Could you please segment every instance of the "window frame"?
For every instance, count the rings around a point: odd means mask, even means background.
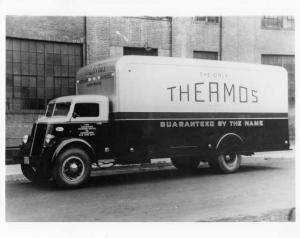
[[[68,117],[68,116],[70,113],[71,105],[71,101],[67,101],[69,102],[57,102],[55,103],[53,111],[51,117]],[[67,113],[66,113],[62,115],[58,115],[56,114],[55,116],[55,113],[59,112],[57,110],[57,106],[64,105],[65,103],[65,105],[70,104],[68,105],[68,109]]]
[[[20,112],[25,113],[29,112],[44,113],[48,102],[54,98],[69,95],[75,94],[75,86],[76,71],[83,66],[83,43],[58,42],[11,37],[6,37],[6,51],[8,55],[6,59],[6,80],[12,80],[9,83],[9,90],[12,92],[6,95],[6,110],[10,112]],[[34,78],[35,85],[22,86],[24,85],[16,86],[14,84],[14,77],[20,77],[22,82],[23,77]],[[65,79],[67,83],[60,83],[66,87],[66,89],[61,87],[56,95],[54,83],[55,78]],[[73,51],[74,64],[69,63],[69,59],[70,55],[69,48]],[[22,90],[15,87],[22,87],[25,92],[27,90],[29,94],[26,93],[24,98],[20,92]],[[61,58],[57,61],[53,61],[55,56]],[[47,59],[47,55],[51,56],[51,63]],[[54,70],[57,65],[59,70],[55,72]],[[63,58],[65,62],[61,62]]]
[[[209,24],[216,25],[220,24],[220,17],[218,16],[196,16],[194,17],[193,18],[193,22],[197,24]],[[209,21],[210,18],[214,18],[218,21],[213,22]],[[200,18],[205,18],[202,20],[198,19]]]
[[[70,109],[70,117],[71,117],[70,121],[73,122],[98,122],[103,121],[102,117],[104,116],[101,114],[105,113],[105,111],[101,112],[101,110],[102,106],[101,106],[103,102],[99,101],[85,100],[75,100],[77,101],[73,101],[73,102]],[[73,117],[73,113],[75,109],[75,105],[79,103],[85,103],[98,104],[99,108],[99,113],[97,117]]]
[[[193,50],[193,59],[197,59],[210,60],[219,60],[219,52],[217,51],[209,51],[197,50]],[[213,55],[217,56],[216,57],[216,59],[208,58],[199,58],[195,57],[195,53],[202,53],[206,54],[205,53]]]
[[[145,47],[133,47],[123,46],[123,53],[124,57],[126,55],[130,55],[147,56],[159,56],[158,48],[154,48],[150,47],[148,51]],[[132,51],[130,50],[135,51],[141,51],[138,53],[147,52],[151,52],[154,54],[128,54],[128,51]]]
[[[295,21],[294,16],[263,16],[261,19],[261,28],[267,30],[289,30],[294,31],[295,29]],[[272,25],[271,23],[267,24],[268,21],[276,21],[279,23],[276,25]],[[286,21],[290,21],[290,27],[285,26],[285,22],[288,22]]]
[[[92,116],[84,116],[78,115],[78,117],[88,118],[95,117],[99,117],[100,115],[100,104],[96,102],[76,102],[74,105],[74,109],[72,113],[72,115],[75,111],[77,105],[82,104],[94,104],[98,106],[98,115]]]
[[[154,16],[141,16],[137,17],[133,16],[125,16],[122,18],[129,18],[133,19],[132,18],[145,20],[158,21],[171,21],[172,17],[170,16],[152,17]]]

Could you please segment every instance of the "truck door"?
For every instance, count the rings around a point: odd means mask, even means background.
[[[110,132],[110,126],[108,122],[108,102],[75,102],[74,108],[72,116],[71,121],[74,127],[74,131],[77,131],[77,136],[85,140],[92,146],[96,153],[97,157],[101,158],[105,157],[106,158],[110,156],[111,152],[111,148],[110,139],[111,139]]]

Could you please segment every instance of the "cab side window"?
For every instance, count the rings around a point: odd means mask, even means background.
[[[99,104],[97,103],[76,103],[74,109],[73,117],[98,117],[99,115]]]

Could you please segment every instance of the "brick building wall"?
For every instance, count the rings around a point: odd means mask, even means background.
[[[170,56],[170,20],[157,20],[150,18],[124,17],[87,17],[87,62],[90,63],[110,57],[123,56],[123,47],[139,47],[143,48],[146,43],[149,47],[158,49],[158,56]]]
[[[11,16],[7,16],[6,21],[6,36],[12,38],[29,39],[53,42],[74,43],[84,43],[84,17],[53,17]],[[20,110],[16,111],[6,111],[6,146],[16,146],[20,144],[22,136],[31,132],[32,123],[41,115],[45,112],[42,110]]]
[[[109,38],[110,40],[109,29],[109,17],[87,17],[86,20],[86,31],[87,53],[87,64],[89,64],[99,60],[105,59],[109,57],[110,56],[110,52],[109,48],[110,44]]]
[[[223,17],[223,29],[222,60],[256,63],[261,63],[261,54],[295,55],[294,30],[263,29],[261,26],[261,17]]]
[[[6,36],[20,38],[42,40],[62,42],[79,43],[84,43],[84,17],[60,17],[25,16],[7,16],[6,21]]]
[[[21,137],[26,134],[30,134],[33,122],[38,119],[38,117],[43,114],[33,113],[8,113],[10,114],[6,114],[6,146],[9,147],[14,146],[18,146],[21,142]]]
[[[219,24],[209,24],[201,22],[197,22],[191,17],[174,17],[172,20],[172,56],[177,57],[182,57],[193,58],[193,51],[198,51],[219,52],[219,37],[220,35]]]

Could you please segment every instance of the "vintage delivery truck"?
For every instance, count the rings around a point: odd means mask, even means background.
[[[137,56],[126,56],[120,58],[104,60],[84,67],[79,70],[76,77],[76,95],[57,98],[49,102],[45,115],[33,124],[31,135],[24,135],[19,157],[23,174],[32,181],[53,179],[60,187],[71,188],[84,184],[90,176],[92,164],[101,166],[109,162],[113,164],[146,163],[155,158],[170,158],[175,167],[187,172],[196,170],[200,161],[207,162],[213,170],[225,173],[233,173],[239,169],[242,155],[251,155],[255,152],[264,151],[285,150],[289,149],[287,72],[281,67],[251,64],[204,60],[161,57]]]

